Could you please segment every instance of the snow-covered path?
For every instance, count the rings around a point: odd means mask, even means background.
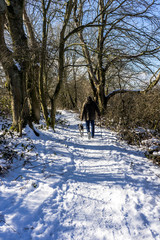
[[[55,134],[52,130],[47,131],[39,130],[41,134],[40,138],[33,136],[31,132],[33,139],[34,150],[27,153],[28,160],[25,165],[19,161],[7,178],[1,179],[0,185],[0,240],[15,240],[19,239],[28,240],[105,240],[122,240],[160,239],[160,169],[154,165],[144,157],[142,152],[119,141],[115,133],[103,129],[102,136],[100,129],[96,127],[96,134],[95,139],[87,140],[86,133],[82,139],[79,135],[77,124],[79,121],[73,113],[61,111],[69,123],[69,127],[57,126]],[[25,145],[28,140],[25,136],[21,141],[17,139],[17,149],[22,150],[22,143]]]

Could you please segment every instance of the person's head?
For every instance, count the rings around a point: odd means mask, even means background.
[[[88,102],[91,102],[92,101],[92,97],[90,96],[88,96],[87,99]]]

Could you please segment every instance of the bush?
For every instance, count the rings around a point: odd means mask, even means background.
[[[126,141],[130,144],[139,145],[143,146],[147,150],[145,155],[155,163],[160,165],[160,105],[160,87],[157,88],[145,94],[141,93],[132,92],[123,94],[118,94],[111,98],[108,105],[105,117],[105,122],[106,126],[114,130],[117,130],[121,138]]]
[[[108,127],[112,127],[117,130],[122,129],[126,129],[124,130],[140,127],[148,129],[151,129],[155,130],[160,133],[160,88],[157,87],[157,88],[145,94],[141,93],[131,92],[123,94],[118,94],[111,98],[108,105],[106,115],[106,124]]]

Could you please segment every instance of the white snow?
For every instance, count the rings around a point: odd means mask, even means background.
[[[47,130],[43,129],[39,129],[40,137],[36,137],[30,128],[26,127],[25,131],[26,135],[21,138],[15,137],[12,142],[16,143],[16,150],[20,156],[24,149],[24,146],[28,145],[23,158],[15,159],[12,168],[8,174],[0,178],[0,240],[83,240],[139,240],[143,239],[148,240],[160,240],[160,168],[145,158],[143,152],[138,148],[129,146],[125,143],[118,140],[116,133],[96,127],[96,134],[94,139],[88,140],[86,131],[81,139],[77,126],[79,120],[74,112],[61,111],[61,117],[68,120],[69,126],[57,125],[54,132],[52,129]],[[32,149],[31,144],[36,147]]]

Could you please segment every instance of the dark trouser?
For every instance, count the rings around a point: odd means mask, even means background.
[[[94,120],[87,120],[86,122],[86,126],[87,132],[90,132],[90,124],[91,126],[91,137],[94,138],[94,134],[95,128]]]

